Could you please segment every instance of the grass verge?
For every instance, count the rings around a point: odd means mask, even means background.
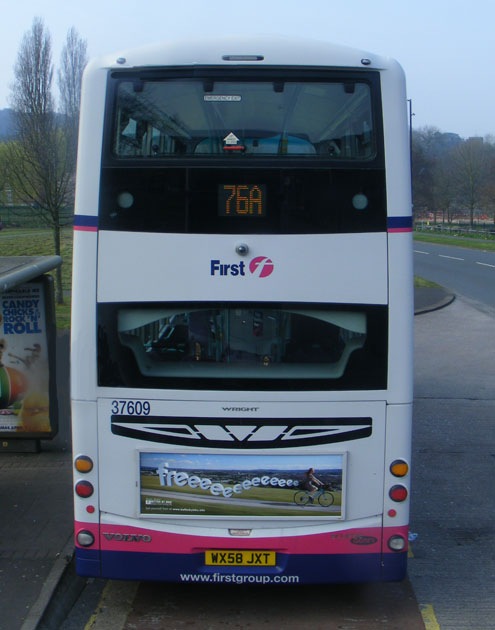
[[[441,286],[436,283],[418,276],[414,276],[414,287],[417,288],[441,288],[439,287]]]
[[[420,242],[432,243],[435,244],[448,245],[470,249],[489,251],[495,251],[495,240],[481,239],[475,239],[471,237],[434,235],[415,232],[414,235],[414,240]]]
[[[33,229],[33,230],[9,228],[0,232],[0,251],[2,256],[30,256],[53,255],[54,251],[52,230],[46,229]],[[62,329],[70,327],[70,318],[71,300],[70,296],[72,275],[72,252],[73,232],[70,228],[62,230],[61,239],[61,255],[63,259],[62,268],[62,281],[64,293],[64,305],[56,305],[56,313],[57,329]]]

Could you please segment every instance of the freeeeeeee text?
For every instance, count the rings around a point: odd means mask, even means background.
[[[299,481],[291,479],[283,479],[278,477],[265,475],[252,477],[251,479],[246,479],[231,486],[225,486],[221,483],[215,482],[208,478],[190,474],[184,471],[169,470],[167,463],[163,463],[158,469],[158,473],[160,481],[160,485],[167,487],[179,486],[180,487],[188,486],[193,489],[197,489],[208,490],[213,496],[223,496],[230,499],[234,494],[239,494],[254,487],[276,487],[280,488],[291,487],[298,487]]]

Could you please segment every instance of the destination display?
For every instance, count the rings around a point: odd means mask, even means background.
[[[140,452],[140,510],[142,515],[272,517],[307,517],[342,518],[345,459],[345,453],[334,454],[298,456],[290,455],[246,455]]]
[[[266,185],[260,184],[220,184],[218,187],[218,215],[224,217],[264,217],[266,214]]]

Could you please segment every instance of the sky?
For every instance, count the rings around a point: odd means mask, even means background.
[[[495,87],[492,51],[494,41],[495,7],[493,0],[363,0],[291,0],[127,0],[51,0],[47,3],[36,0],[0,0],[2,35],[0,39],[0,109],[8,107],[14,66],[23,35],[30,30],[34,17],[41,17],[52,38],[54,65],[58,68],[60,53],[68,31],[73,25],[88,45],[88,55],[92,57],[166,40],[225,35],[287,35],[342,44],[395,58],[400,62],[406,73],[408,96],[412,103],[413,128],[430,126],[465,137],[495,135]]]
[[[184,470],[227,470],[256,471],[277,470],[289,472],[298,471],[305,471],[312,467],[316,470],[334,470],[341,469],[343,465],[342,455],[311,455],[294,457],[293,455],[258,455],[254,453],[249,455],[229,454],[201,454],[197,455],[189,453],[185,454],[171,453],[164,454],[163,453],[141,453],[141,466],[147,467],[154,466],[159,467],[164,463],[169,470],[179,469]]]

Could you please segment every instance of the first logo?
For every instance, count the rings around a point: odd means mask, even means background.
[[[249,265],[249,269],[252,274],[261,278],[267,277],[272,273],[274,269],[274,265],[271,259],[267,257],[263,256],[258,256],[250,261]]]
[[[217,259],[210,261],[210,275],[215,276],[246,276],[246,263],[243,261],[234,264],[224,263]],[[256,277],[262,278],[270,276],[274,270],[274,265],[271,259],[265,256],[258,256],[250,261],[248,267],[249,272]]]

